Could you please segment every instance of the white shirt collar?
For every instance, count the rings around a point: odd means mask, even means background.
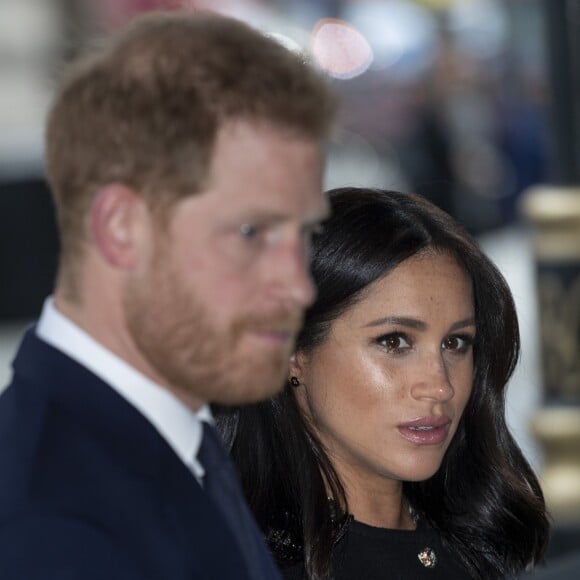
[[[109,385],[147,418],[180,458],[192,471],[197,480],[201,483],[205,471],[197,458],[203,432],[201,421],[214,422],[209,405],[202,406],[197,412],[193,412],[166,389],[154,382],[99,343],[83,330],[56,309],[51,296],[45,302],[36,330],[38,337],[84,366]]]

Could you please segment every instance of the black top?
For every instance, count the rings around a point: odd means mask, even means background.
[[[372,527],[356,521],[352,521],[345,535],[336,546],[333,555],[333,580],[470,580],[471,576],[460,563],[456,555],[442,547],[439,532],[428,527],[420,519],[416,531],[395,530]],[[281,571],[285,580],[304,580],[303,564],[299,563]],[[423,555],[423,560],[428,564],[434,562],[433,553],[436,559],[435,565],[428,567],[421,563],[419,553]]]

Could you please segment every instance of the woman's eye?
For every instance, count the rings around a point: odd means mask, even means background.
[[[384,335],[378,339],[378,343],[382,346],[389,352],[399,352],[410,348],[410,343],[408,339],[402,334],[396,333],[392,333],[394,334]]]
[[[445,338],[442,344],[443,350],[448,350],[454,352],[466,352],[470,348],[473,343],[473,338],[468,336],[454,335]]]

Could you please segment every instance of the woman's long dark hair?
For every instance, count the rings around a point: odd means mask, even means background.
[[[535,475],[506,427],[504,401],[505,389],[519,356],[519,335],[516,311],[510,291],[501,273],[453,219],[420,196],[389,191],[345,188],[329,192],[332,214],[323,231],[313,240],[312,271],[319,293],[315,304],[307,311],[304,326],[297,342],[297,350],[307,352],[323,342],[333,321],[359,298],[361,291],[413,255],[428,249],[443,251],[455,257],[472,279],[475,305],[477,337],[474,347],[474,379],[472,392],[457,431],[438,472],[425,482],[404,482],[404,493],[413,507],[441,533],[443,543],[462,560],[474,578],[493,579],[518,573],[541,559],[547,544],[549,529],[542,492]],[[348,524],[348,518],[338,517],[349,512],[344,489],[320,441],[304,421],[289,384],[275,399],[221,416],[218,421],[240,473],[246,497],[280,566],[303,560],[307,577],[314,580],[330,577],[332,548]]]

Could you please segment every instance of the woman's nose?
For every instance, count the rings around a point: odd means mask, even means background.
[[[430,399],[437,402],[447,402],[454,396],[455,392],[449,376],[449,372],[442,355],[436,356],[429,356],[424,360],[424,364],[419,364],[418,373],[411,388],[411,395],[416,399]]]

